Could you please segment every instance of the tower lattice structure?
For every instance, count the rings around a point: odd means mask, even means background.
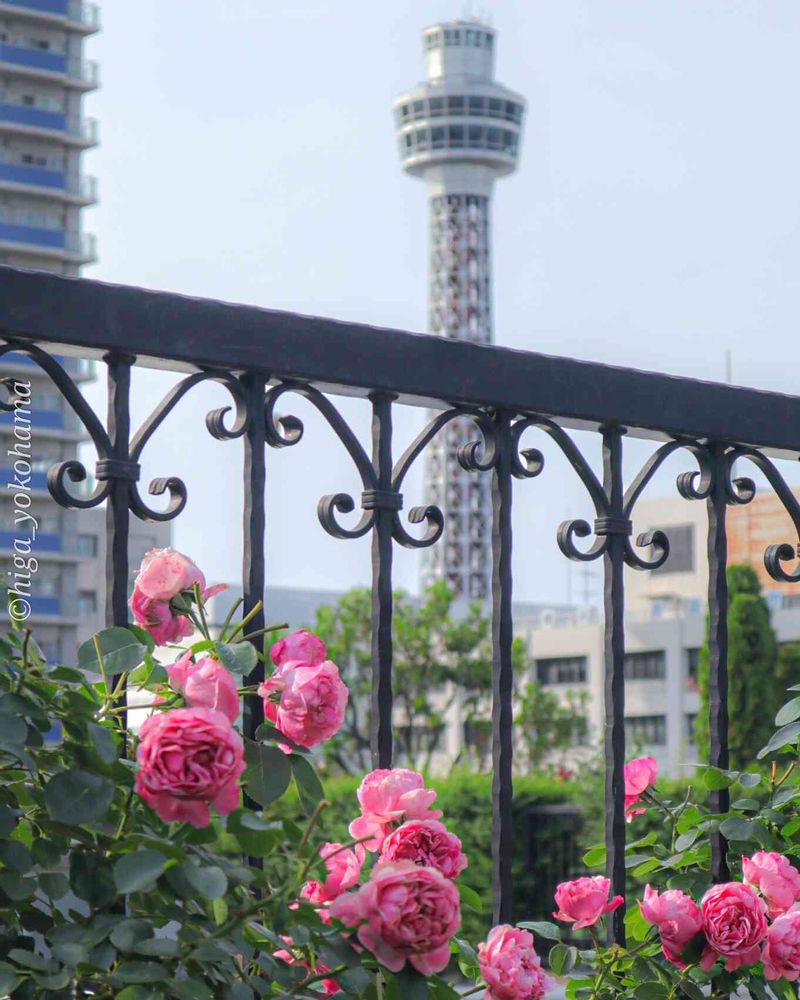
[[[429,332],[435,335],[479,343],[493,341],[490,229],[491,203],[494,180],[516,169],[525,107],[524,98],[494,81],[495,30],[479,21],[471,19],[440,23],[424,30],[423,41],[426,60],[426,81],[399,96],[393,104],[403,170],[426,181],[430,218]],[[442,508],[447,522],[443,542],[423,551],[422,587],[443,578],[458,598],[483,600],[491,591],[491,501],[488,477],[466,473],[458,463],[458,450],[476,434],[467,420],[451,422],[430,446],[425,465],[425,500]]]

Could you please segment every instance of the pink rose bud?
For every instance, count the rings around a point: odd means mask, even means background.
[[[135,780],[135,790],[145,803],[165,822],[187,822],[197,827],[206,827],[210,822],[209,803],[221,815],[226,815],[239,805],[239,778],[245,768],[242,739],[232,728],[228,719],[220,712],[204,708],[182,708],[152,715],[141,725],[136,756],[139,766]]]
[[[659,893],[648,885],[644,889],[644,900],[639,904],[642,915],[646,922],[657,927],[660,935],[663,953],[667,960],[680,968],[686,968],[680,959],[681,954],[686,946],[702,929],[702,921],[699,909],[691,898],[681,891],[672,889]]]
[[[553,916],[561,921],[573,923],[576,930],[592,926],[597,923],[600,917],[617,909],[623,902],[623,896],[617,895],[609,902],[610,880],[601,876],[585,877],[559,884],[555,893],[555,900],[558,910],[553,912]]]
[[[743,881],[754,889],[759,890],[767,903],[769,918],[775,918],[791,907],[800,896],[800,871],[792,865],[786,857],[777,852],[755,852],[751,858],[742,857]]]
[[[702,900],[700,907],[704,930],[708,944],[701,957],[700,964],[705,971],[710,971],[718,957],[725,958],[725,970],[732,972],[745,965],[752,965],[759,961],[760,951],[759,945],[765,936],[768,926],[764,903],[749,886],[735,882],[717,884],[707,891]]]
[[[633,759],[624,765],[625,799],[625,818],[629,823],[635,816],[643,814],[647,811],[643,808],[634,808],[638,802],[642,793],[649,787],[655,784],[659,767],[653,757]]]
[[[765,979],[772,981],[783,978],[791,982],[795,982],[800,974],[800,908],[793,908],[776,918],[767,932],[762,953]]]
[[[545,974],[541,966],[540,959],[535,950],[533,936],[527,931],[505,924],[494,927],[490,932],[486,941],[480,944],[477,952],[480,971],[487,985],[486,1000],[540,1000],[555,984]]]
[[[407,769],[398,768],[394,769],[376,769],[365,776],[356,792],[362,814],[348,826],[350,834],[354,839],[364,840],[363,846],[370,851],[380,850],[382,843],[394,824],[409,820],[439,819],[442,814],[440,810],[431,810],[430,807],[436,798],[436,791],[424,788],[424,780],[419,773]]]
[[[283,661],[270,678],[259,686],[258,693],[264,700],[265,717],[281,733],[297,745],[309,748],[333,737],[342,725],[348,698],[348,689],[341,679],[336,665],[330,661],[324,661],[315,666],[307,666],[299,661]],[[288,754],[292,749],[287,745],[280,747]]]
[[[326,658],[326,648],[324,644],[316,635],[305,630],[299,630],[279,640],[271,647],[270,656],[275,666],[279,666],[284,662],[289,660],[301,663],[307,666],[314,666],[323,662]]]
[[[212,658],[205,658],[193,663],[191,653],[187,652],[174,664],[166,668],[170,686],[184,696],[187,706],[213,709],[222,712],[232,724],[237,721],[239,713],[239,699],[236,682],[225,667]]]
[[[300,893],[300,897],[306,899],[315,904],[325,904],[331,902],[344,892],[356,885],[359,879],[364,858],[363,849],[356,850],[344,849],[340,843],[325,843],[320,849],[319,854],[325,861],[327,876],[324,882],[313,880],[306,882]]]
[[[151,600],[169,601],[184,590],[191,589],[196,582],[202,591],[205,587],[205,578],[196,565],[187,557],[173,548],[150,549],[145,555],[135,579],[135,587]]]
[[[380,863],[374,868],[368,881],[357,890],[340,896],[330,906],[331,915],[350,928],[357,928],[358,941],[373,954],[379,962],[392,972],[399,972],[407,961],[425,977],[441,972],[450,961],[450,941],[460,927],[460,900],[455,884],[435,869],[419,867],[412,862],[405,861],[396,863]]]
[[[314,968],[299,950],[296,954],[289,949],[294,949],[294,942],[291,937],[283,935],[281,937],[287,949],[279,949],[273,953],[273,957],[289,965],[303,967],[310,976],[322,975],[330,971],[328,966],[318,960]],[[320,981],[327,998],[340,991],[340,986],[337,980],[330,978],[325,978]]]
[[[385,838],[381,847],[381,860],[392,862],[407,860],[421,866],[436,868],[447,878],[454,879],[468,866],[467,858],[462,852],[460,839],[448,831],[442,823],[436,820],[412,820],[404,823]]]

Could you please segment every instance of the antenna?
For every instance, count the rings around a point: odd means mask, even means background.
[[[725,352],[725,382],[732,385],[732,353],[730,348],[727,348]]]

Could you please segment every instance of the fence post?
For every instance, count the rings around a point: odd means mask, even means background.
[[[243,617],[248,614],[264,599],[265,587],[265,482],[266,478],[265,433],[265,400],[266,378],[259,373],[248,373],[242,379],[246,400],[247,428],[244,436],[243,527]],[[243,728],[246,739],[255,739],[255,732],[264,719],[263,703],[256,694],[245,695],[243,710]],[[260,661],[243,682],[249,687],[264,680],[264,666]],[[266,626],[263,606],[249,622],[247,632],[257,632]],[[253,643],[259,653],[263,647],[264,639],[261,634]]]
[[[128,595],[129,573],[128,541],[130,520],[129,499],[130,495],[129,478],[115,474],[111,479],[106,509],[106,592],[105,617],[107,626],[126,626],[128,622]],[[108,403],[107,416],[107,431],[112,447],[111,458],[118,473],[129,461],[131,368],[135,360],[133,356],[109,352],[104,358],[107,368]]]

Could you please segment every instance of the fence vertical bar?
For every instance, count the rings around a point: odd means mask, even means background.
[[[128,596],[129,574],[128,542],[130,521],[129,498],[130,492],[129,479],[123,475],[113,475],[111,480],[106,509],[106,560],[105,564],[106,582],[105,617],[107,626],[125,626],[128,622]],[[116,465],[117,472],[129,462],[131,368],[135,360],[133,356],[109,352],[104,358],[107,368],[108,403],[107,416],[107,432],[112,445],[111,458]]]
[[[513,715],[512,701],[513,685],[512,647],[513,637],[512,598],[512,465],[511,416],[505,412],[497,412],[493,418],[496,434],[497,452],[492,471],[492,761],[492,886],[493,918],[494,924],[510,922],[512,915],[512,897],[513,817],[512,813]]]
[[[625,705],[624,668],[625,639],[624,628],[624,572],[625,538],[631,531],[630,522],[625,518],[622,461],[622,438],[626,429],[618,427],[603,427],[603,483],[608,503],[608,517],[599,521],[596,527],[597,533],[608,535],[604,559],[604,697],[605,719],[604,737],[605,759],[605,823],[606,873],[611,882],[611,894],[625,895],[625,846],[624,779],[625,745],[624,711]],[[609,921],[609,937],[611,942],[625,946],[624,906],[615,910]]]
[[[264,598],[265,586],[265,486],[266,480],[265,431],[265,402],[266,380],[262,374],[250,373],[241,377],[246,400],[247,426],[244,437],[243,490],[243,616],[250,614]],[[245,695],[243,709],[243,730],[246,738],[255,739],[256,730],[263,721],[263,703],[256,694]],[[265,615],[263,607],[251,618],[246,631],[254,634],[265,627]],[[260,661],[245,679],[245,684],[249,686],[257,684],[264,679],[264,666]],[[263,634],[251,640],[259,653],[264,644]]]
[[[708,558],[708,639],[709,765],[725,770],[729,767],[728,732],[728,634],[727,617],[728,593],[726,573],[727,557],[726,519],[727,497],[727,473],[726,446],[711,442],[708,447],[712,466],[711,487],[707,500],[708,528],[707,550]],[[726,859],[727,841],[720,832],[711,834],[711,875],[715,884],[729,880],[729,872]],[[727,812],[730,805],[729,789],[711,790],[709,801],[711,811],[716,813]]]
[[[368,501],[375,507],[375,520],[372,537],[371,647],[372,679],[370,742],[372,763],[374,768],[391,768],[393,753],[392,720],[393,693],[392,688],[392,623],[393,607],[392,584],[392,541],[393,521],[400,498],[392,495],[392,402],[395,397],[387,393],[371,393],[370,398],[372,405],[372,461],[377,483],[376,495]]]

